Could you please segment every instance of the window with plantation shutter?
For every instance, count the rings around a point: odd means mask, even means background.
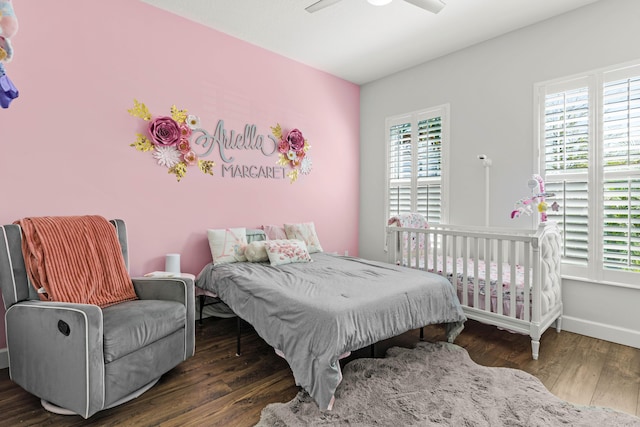
[[[640,179],[605,180],[604,187],[604,220],[603,225],[604,239],[603,243],[604,267],[608,269],[636,271],[640,272]]]
[[[638,285],[640,269],[640,63],[588,73],[580,77],[537,85],[537,100],[539,108],[540,169],[544,172],[547,192],[556,194],[552,199],[560,205],[559,211],[548,211],[549,220],[557,221],[563,231],[564,243],[563,251],[564,271],[572,275],[596,281],[617,282]]]
[[[441,200],[442,196],[441,191],[441,184],[427,184],[419,185],[417,189],[417,205],[416,212],[424,215],[427,219],[428,223],[444,223],[441,219],[441,210],[442,212]]]
[[[428,223],[443,223],[444,213],[444,178],[443,174],[444,156],[444,145],[447,137],[446,126],[448,118],[448,105],[386,119],[387,143],[387,198],[386,209],[387,217],[405,213],[421,213],[427,217]]]
[[[547,212],[549,219],[557,222],[563,232],[563,256],[566,261],[585,266],[589,261],[588,238],[588,187],[587,182],[589,159],[589,87],[579,87],[547,94],[544,99],[543,133],[545,190],[555,194],[554,199],[560,206],[560,210]]]
[[[589,250],[588,245],[589,239],[588,230],[589,206],[587,186],[587,181],[555,180],[550,179],[545,185],[545,191],[555,194],[550,200],[556,201],[559,205],[558,211],[547,211],[549,220],[557,222],[563,234],[563,257],[565,261],[585,266],[589,260]]]
[[[640,164],[640,76],[608,82],[605,82],[603,97],[603,166],[605,173],[619,171],[625,171],[633,169],[636,173]]]
[[[620,78],[620,73],[605,74],[603,89],[602,133],[603,155],[602,167],[603,171],[603,261],[605,269],[640,272],[640,69],[635,69],[636,75]]]

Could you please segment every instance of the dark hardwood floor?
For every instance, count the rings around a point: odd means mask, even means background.
[[[250,327],[245,327],[242,340],[242,356],[236,357],[235,320],[209,318],[196,328],[196,355],[162,377],[157,385],[137,399],[115,408],[101,412],[86,420],[78,416],[64,416],[52,414],[42,409],[39,400],[11,382],[8,376],[8,369],[0,370],[0,426],[116,426],[252,426],[258,421],[263,407],[272,402],[284,402],[293,398],[298,391],[287,363],[273,352]],[[578,404],[606,406],[640,416],[640,350],[563,331],[559,335],[553,330],[546,331],[542,338],[539,361],[531,360],[529,337],[512,333],[469,320],[456,342],[467,350],[474,361],[485,366],[498,366],[521,369],[538,377],[549,390],[561,398]],[[413,347],[420,337],[417,330],[377,344],[375,356],[383,356],[387,348],[394,345]],[[425,341],[444,340],[444,328],[437,326],[425,327]],[[351,357],[369,357],[369,348],[355,352]]]

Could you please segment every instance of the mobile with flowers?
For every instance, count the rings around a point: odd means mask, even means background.
[[[528,186],[531,191],[531,196],[523,198],[517,201],[511,214],[511,219],[516,218],[523,214],[531,215],[534,211],[535,208],[540,215],[540,222],[547,222],[547,211],[549,207],[545,199],[556,195],[552,193],[545,192],[544,180],[540,175],[534,174],[528,182]],[[559,211],[559,204],[555,200],[551,206],[552,211]]]

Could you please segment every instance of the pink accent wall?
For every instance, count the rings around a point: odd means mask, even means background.
[[[14,61],[5,67],[21,94],[7,110],[0,110],[0,177],[3,189],[0,223],[6,224],[27,216],[99,214],[107,218],[123,218],[128,225],[131,274],[135,276],[164,268],[164,255],[176,252],[181,253],[182,271],[197,274],[211,259],[205,229],[314,221],[324,250],[357,254],[359,150],[359,87],[348,82],[138,1],[116,0],[105,2],[70,0],[62,2],[18,2],[14,4],[21,28],[13,40],[15,51]],[[168,115],[172,104],[200,117],[202,127],[212,132],[221,118],[227,130],[242,131],[246,123],[257,125],[258,133],[266,136],[277,122],[286,128],[298,127],[312,145],[313,172],[291,185],[288,180],[222,178],[218,154],[208,158],[217,162],[213,178],[191,167],[181,183],[155,162],[150,153],[142,153],[129,146],[143,127],[142,121],[127,114],[134,98],[146,104],[153,115]],[[237,164],[275,164],[277,156],[267,159],[256,151],[233,151]],[[0,348],[6,347],[3,309],[1,309]]]

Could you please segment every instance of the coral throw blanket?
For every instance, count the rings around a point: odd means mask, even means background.
[[[41,300],[92,304],[104,307],[137,298],[123,258],[120,246],[114,226],[101,216],[70,216],[68,217],[39,217],[25,218],[15,222],[21,226],[23,232],[22,249],[28,276],[39,293]]]

